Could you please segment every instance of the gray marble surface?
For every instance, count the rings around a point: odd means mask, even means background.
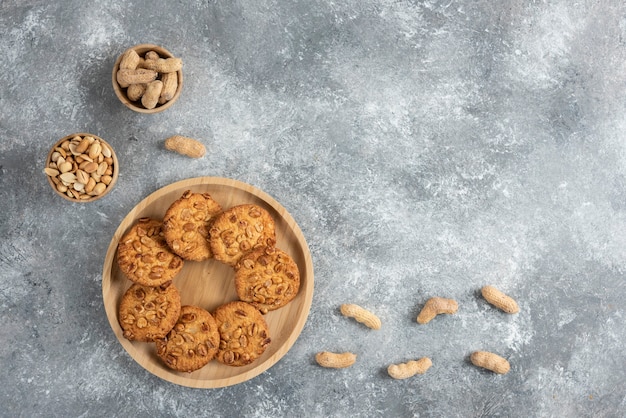
[[[408,416],[623,417],[626,413],[625,328],[626,268],[626,8],[622,1],[324,1],[79,1],[3,0],[0,4],[0,382],[0,416],[122,416],[371,417]],[[288,354],[266,372],[237,386],[207,390],[182,387],[157,378],[138,365],[119,344],[105,316],[101,286],[103,256],[120,221],[143,197],[172,182],[198,176],[222,176],[249,183],[271,194],[294,216],[308,241],[316,273],[312,309],[302,333]],[[72,204],[52,194],[42,171],[48,148],[59,138],[80,130],[97,134],[111,143],[119,154],[121,173],[113,193],[93,204]],[[184,60],[185,86],[180,100],[163,114],[145,115],[130,111],[115,98],[110,79],[113,62],[124,49],[140,43],[161,44]],[[194,161],[163,150],[164,139],[177,133],[201,139],[208,149],[206,157]],[[427,298],[438,295],[457,299],[459,312],[419,326],[414,319]],[[521,310],[516,316],[499,313],[480,299],[479,289],[490,282],[518,299]],[[362,304],[382,317],[383,329],[374,332],[342,317],[337,308],[345,302]],[[495,351],[510,360],[511,372],[501,377],[478,369],[467,360],[473,350]],[[389,379],[387,365],[423,356],[431,357],[434,365],[426,374],[402,381]],[[356,352],[359,361],[347,370],[328,370],[315,365],[314,354],[323,350]]]

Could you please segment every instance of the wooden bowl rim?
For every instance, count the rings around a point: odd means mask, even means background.
[[[107,195],[114,187],[117,181],[119,173],[119,162],[114,148],[105,140],[95,134],[83,132],[79,132],[71,134],[65,136],[56,142],[51,148],[46,159],[46,168],[50,162],[52,154],[58,146],[60,146],[65,140],[70,140],[76,136],[80,136],[84,138],[86,136],[92,136],[108,146],[112,153],[113,164],[113,171],[112,180],[105,190],[101,195],[95,196],[82,200],[71,198],[64,193],[59,192],[56,187],[56,185],[52,180],[50,176],[46,175],[48,182],[55,193],[69,201],[79,203],[86,203],[95,201],[100,199]]]
[[[139,55],[143,55],[147,51],[152,50],[156,51],[161,57],[171,58],[175,56],[167,49],[158,45],[152,44],[139,44],[128,48],[118,56],[114,64],[112,72],[112,82],[114,91],[119,100],[127,107],[132,110],[140,113],[151,114],[162,112],[172,106],[177,100],[182,92],[183,82],[183,74],[182,69],[177,71],[178,79],[178,84],[177,89],[172,99],[162,105],[158,105],[153,109],[147,109],[141,106],[136,105],[133,101],[129,100],[124,90],[120,87],[116,77],[120,62],[124,54],[131,49],[136,51]]]

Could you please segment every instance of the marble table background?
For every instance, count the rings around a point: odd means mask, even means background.
[[[626,257],[626,7],[622,1],[395,1],[387,0],[199,1],[84,1],[3,0],[0,5],[0,416],[104,416],[387,417],[392,416],[623,417],[626,413],[625,297]],[[118,342],[104,313],[101,285],[102,262],[113,233],[126,214],[145,196],[172,182],[198,176],[222,176],[249,183],[271,194],[294,216],[308,241],[315,270],[315,291],[308,321],[290,352],[265,373],[237,386],[207,390],[180,387],[157,378],[135,363]],[[115,146],[122,171],[113,193],[93,204],[72,204],[52,194],[42,171],[49,147],[60,137],[80,130],[97,134]],[[184,60],[185,83],[181,98],[172,108],[156,116],[133,113],[117,100],[111,86],[111,69],[119,53],[138,43],[159,43]],[[438,295],[457,299],[460,312],[419,326],[414,319],[427,298]],[[207,147],[206,157],[195,161],[163,150],[163,139],[176,133],[199,138]],[[499,313],[480,299],[479,288],[490,282],[516,298],[522,310],[516,316]],[[431,357],[434,365],[425,375],[398,382],[387,376],[387,365],[423,356]],[[499,377],[469,364],[469,353],[481,349],[497,352],[511,361],[511,372]],[[339,315],[341,303],[357,303],[378,313],[384,325],[375,332]],[[356,352],[359,361],[347,370],[327,370],[315,365],[314,354],[323,350]]]

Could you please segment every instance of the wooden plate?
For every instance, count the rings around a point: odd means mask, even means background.
[[[200,388],[213,388],[229,386],[246,381],[262,373],[282,358],[292,346],[304,327],[312,301],[314,282],[311,256],[302,232],[293,218],[279,203],[266,193],[252,186],[235,180],[213,177],[200,177],[180,181],[159,189],[137,204],[123,220],[113,236],[106,255],[103,268],[102,288],[105,309],[111,326],[119,341],[132,358],[152,374],[171,382],[184,386]],[[132,342],[124,338],[118,320],[118,307],[122,296],[132,283],[120,270],[117,264],[116,253],[119,240],[140,217],[151,217],[161,219],[170,205],[186,191],[207,192],[225,209],[238,204],[249,203],[257,204],[268,210],[276,222],[277,247],[288,253],[298,265],[300,272],[301,286],[298,294],[294,300],[284,307],[266,314],[265,318],[270,329],[271,343],[262,356],[250,365],[239,367],[225,366],[214,360],[204,367],[192,373],[176,372],[166,367],[156,355],[154,343]],[[214,259],[200,262],[186,261],[183,268],[173,281],[181,293],[181,303],[199,306],[211,312],[221,304],[237,299],[232,268]]]

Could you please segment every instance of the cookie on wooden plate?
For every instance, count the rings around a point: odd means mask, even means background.
[[[135,283],[123,294],[119,307],[118,318],[125,338],[132,341],[152,342],[156,339],[165,337],[175,325],[180,313],[181,307],[180,295],[178,289],[169,281],[161,286],[151,287],[145,286]]]
[[[300,285],[300,279],[298,267],[294,260],[285,252],[275,247],[261,247],[243,255],[234,267],[235,271],[235,287],[240,300],[251,303],[263,313],[281,308],[294,299],[298,292]]]
[[[213,316],[207,311],[197,306],[186,305],[181,308],[179,319],[166,337],[155,341],[157,356],[171,369],[184,372],[190,372],[200,369],[212,360],[217,352],[220,340],[217,324]]]
[[[220,336],[219,349],[216,358],[220,363],[231,366],[243,366],[251,363],[262,355],[271,342],[268,325],[260,312],[253,305],[240,301],[235,301],[224,304],[217,308],[213,314],[217,323]]]
[[[163,230],[165,239],[172,251],[185,260],[200,261],[211,258],[212,254],[208,239],[210,224],[215,215],[222,212],[221,206],[207,193],[194,193],[188,190],[183,193],[181,197],[172,203],[166,211],[163,221]]]
[[[159,286],[173,279],[183,267],[183,260],[171,251],[164,238],[162,228],[162,221],[146,217],[139,219],[123,237],[119,242],[117,252],[117,259],[120,270],[132,281],[147,286]]]
[[[215,259],[234,266],[242,255],[258,247],[274,246],[276,242],[275,225],[273,218],[264,208],[254,204],[242,204],[228,209],[216,216],[210,230],[210,245]]]

